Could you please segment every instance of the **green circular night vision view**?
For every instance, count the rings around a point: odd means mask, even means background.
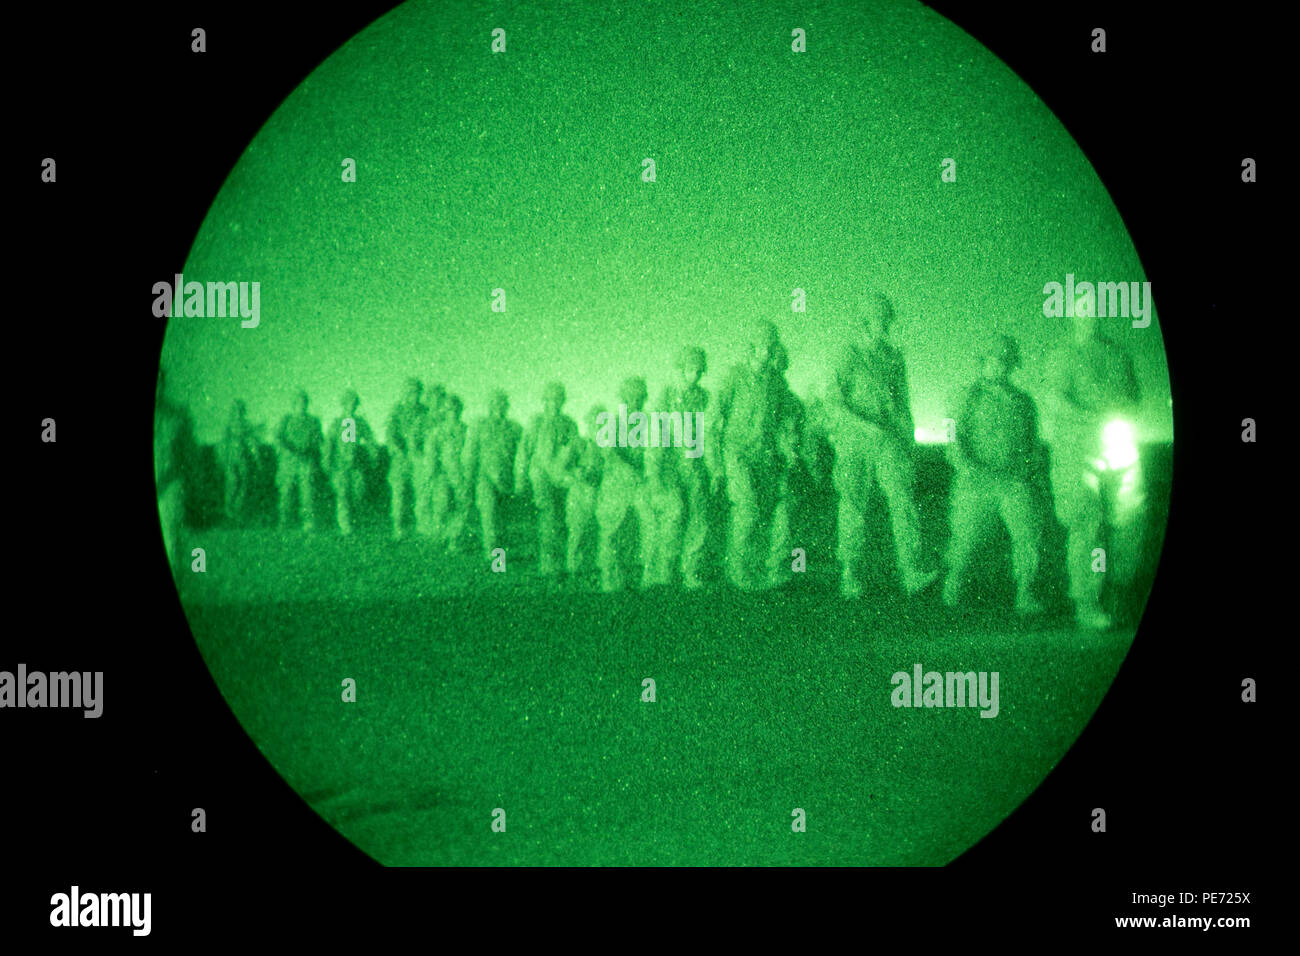
[[[1128,651],[1151,585],[1166,523],[1173,436],[1168,371],[1150,288],[1120,216],[1086,157],[1036,95],[972,37],[917,3],[729,5],[674,0],[634,6],[565,2],[534,7],[413,2],[380,18],[318,67],[269,118],[216,196],[181,273],[154,287],[154,313],[168,318],[154,428],[161,529],[188,624],[218,688],[252,741],[313,810],[373,859],[388,865],[936,865],[950,862],[994,829],[1045,779],[1097,709]]]

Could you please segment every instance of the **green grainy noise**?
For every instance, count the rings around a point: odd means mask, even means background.
[[[805,397],[824,388],[825,363],[868,283],[892,295],[900,320],[894,335],[908,357],[917,425],[939,431],[947,392],[973,375],[976,348],[997,329],[1018,335],[1025,351],[1024,384],[1033,391],[1042,358],[1065,336],[1066,322],[1042,317],[1043,285],[1072,272],[1081,279],[1140,280],[1144,275],[1119,215],[1086,158],[1040,100],[977,42],[925,8],[899,4],[775,4],[743,15],[686,2],[605,9],[602,4],[564,3],[502,12],[493,4],[411,4],[383,17],[327,60],[270,118],[219,193],[186,262],[188,277],[261,280],[263,324],[256,331],[211,318],[171,322],[163,355],[206,440],[216,439],[231,399],[245,397],[253,421],[277,421],[293,385],[308,389],[316,414],[333,415],[343,385],[355,385],[372,420],[388,410],[409,373],[447,384],[465,397],[467,420],[482,412],[491,387],[507,387],[517,416],[532,415],[549,376],[567,381],[573,415],[612,397],[621,378],[643,373],[656,394],[678,345],[697,342],[710,352],[709,387],[737,357],[743,328],[760,317],[776,319],[791,349],[791,384]],[[1148,403],[1144,435],[1171,438],[1167,372],[1158,326],[1126,332],[1120,319],[1114,325],[1135,355]],[[808,30],[808,53],[790,52],[792,25]],[[507,28],[507,52],[490,54],[491,28]],[[808,313],[789,311],[795,287],[808,290]],[[941,160],[957,159],[957,183],[940,182]],[[358,182],[341,182],[343,158],[357,159]],[[488,309],[494,288],[506,289],[507,313]],[[656,183],[639,178],[645,157],[656,161]]]

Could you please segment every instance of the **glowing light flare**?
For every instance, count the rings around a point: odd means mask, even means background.
[[[949,444],[951,440],[947,430],[934,430],[918,426],[914,430],[914,439],[919,444]]]
[[[1113,420],[1104,426],[1102,436],[1102,458],[1105,468],[1114,471],[1120,471],[1130,467],[1138,461],[1138,453],[1133,426],[1125,420]]]

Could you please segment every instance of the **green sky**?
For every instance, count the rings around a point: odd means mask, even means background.
[[[1135,281],[1145,278],[1123,222],[1091,165],[1043,103],[979,43],[931,11],[911,3],[762,3],[726,5],[674,0],[654,3],[413,3],[384,16],[329,58],[270,117],[217,195],[184,268],[187,279],[261,281],[261,326],[245,330],[233,319],[179,318],[170,321],[162,359],[205,440],[216,439],[232,398],[243,397],[255,422],[283,415],[291,387],[306,387],[315,413],[332,418],[345,385],[359,389],[365,414],[378,425],[409,374],[446,384],[478,415],[492,387],[508,388],[517,418],[534,414],[546,379],[565,381],[575,418],[595,401],[610,402],[622,377],[642,373],[657,394],[677,347],[699,343],[710,353],[709,386],[739,357],[747,327],[760,319],[776,320],[790,349],[792,385],[805,396],[823,388],[830,361],[864,290],[874,284],[893,297],[899,318],[894,337],[908,358],[917,426],[937,428],[948,392],[974,374],[976,350],[998,331],[1018,336],[1027,362],[1021,381],[1033,391],[1041,359],[1066,336],[1066,319],[1044,319],[1042,287],[1071,273],[1084,280]],[[1158,321],[1142,331],[1119,319],[1105,323],[1133,352],[1148,401],[1141,429],[1146,438],[1171,439],[1168,378]],[[807,289],[808,312],[790,312],[793,288]],[[489,310],[491,289],[506,289],[506,314]],[[807,30],[807,53],[790,51],[795,26]],[[507,30],[506,53],[489,52],[495,27]],[[957,159],[957,182],[940,182],[941,162]],[[341,181],[343,158],[357,160],[358,182]],[[640,180],[645,157],[656,160],[657,182]]]

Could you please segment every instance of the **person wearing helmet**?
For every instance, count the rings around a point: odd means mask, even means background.
[[[297,390],[293,397],[293,411],[282,419],[277,430],[276,441],[278,452],[277,483],[279,494],[279,519],[282,530],[293,524],[293,503],[296,496],[304,532],[312,532],[315,528],[314,500],[316,476],[319,470],[321,451],[324,440],[320,418],[308,414],[309,397],[305,391]]]
[[[915,439],[906,368],[901,353],[887,339],[895,314],[888,298],[877,292],[867,295],[853,335],[841,351],[828,384],[825,408],[835,455],[833,482],[838,496],[837,549],[842,571],[841,594],[856,600],[863,594],[862,575],[868,548],[865,531],[867,514],[877,488],[883,494],[890,514],[898,569],[904,591],[915,595],[938,579],[939,570],[923,571],[920,566],[921,539],[919,518],[913,494],[914,475],[912,457]]]
[[[566,555],[566,569],[571,586],[581,586],[593,565],[597,532],[596,509],[605,458],[604,451],[596,440],[602,418],[607,412],[605,405],[597,404],[589,410],[584,421],[587,431],[568,446],[562,465],[563,481],[566,488],[565,515],[567,536]]]
[[[422,401],[423,385],[417,378],[411,378],[405,383],[401,400],[394,406],[387,423],[387,439],[390,457],[388,479],[392,492],[393,538],[400,540],[404,535],[406,522],[416,496],[415,482],[417,465],[423,455],[429,411]]]
[[[543,576],[554,578],[560,574],[564,559],[564,542],[562,534],[565,493],[563,485],[563,464],[570,445],[578,438],[577,423],[562,411],[566,398],[565,388],[560,382],[549,382],[542,391],[543,411],[533,418],[520,443],[515,464],[515,487],[522,493],[525,485],[530,486],[537,513],[539,544],[539,571]]]
[[[674,359],[674,379],[661,393],[656,412],[682,416],[684,440],[694,442],[694,449],[665,444],[648,450],[646,462],[648,493],[653,525],[647,536],[649,550],[646,567],[651,585],[676,584],[678,572],[685,587],[698,590],[703,584],[701,573],[709,529],[709,476],[700,445],[704,438],[697,426],[707,412],[710,395],[699,383],[707,368],[706,354],[702,348],[690,347],[681,350]]]
[[[743,590],[757,590],[778,585],[788,577],[790,567],[789,526],[789,477],[799,440],[802,409],[783,375],[789,357],[773,322],[759,322],[751,331],[749,359],[733,367],[718,392],[716,410],[705,445],[706,458],[710,460],[712,494],[725,489],[731,504],[726,561],[727,574],[733,584]]]
[[[341,416],[331,424],[325,448],[325,469],[335,493],[337,521],[340,530],[345,536],[353,533],[355,517],[365,498],[368,471],[375,448],[375,437],[366,419],[356,414],[360,401],[357,391],[348,388],[341,397]]]
[[[236,526],[244,524],[248,516],[248,499],[258,459],[257,430],[248,422],[244,400],[235,400],[232,404],[230,413],[218,449],[218,456],[224,476],[224,509],[227,520]]]
[[[620,591],[627,586],[626,573],[629,568],[640,565],[643,584],[647,580],[644,570],[648,536],[653,525],[653,519],[646,490],[645,473],[646,448],[644,444],[613,442],[604,448],[605,460],[596,509],[599,532],[597,557],[602,590],[609,592]],[[628,416],[643,411],[648,395],[645,379],[639,376],[626,379],[620,387],[618,397]],[[635,520],[641,551],[635,554],[631,547],[631,524]]]
[[[1116,599],[1137,573],[1145,527],[1145,502],[1133,423],[1141,397],[1132,359],[1122,347],[1102,336],[1098,319],[1083,299],[1074,310],[1071,342],[1055,352],[1049,361],[1048,387],[1044,404],[1044,430],[1051,448],[1051,486],[1057,515],[1067,533],[1066,559],[1070,593],[1078,624],[1087,629],[1105,630],[1115,622],[1102,601]],[[1099,549],[1104,555],[1104,565],[1098,563]]]
[[[439,463],[433,480],[432,501],[432,524],[435,541],[443,545],[449,553],[454,553],[460,550],[468,518],[469,506],[469,489],[465,481],[462,464],[467,428],[462,418],[463,401],[457,394],[446,395],[444,406],[445,411],[435,431],[429,440]]]
[[[446,416],[447,391],[443,385],[435,384],[428,389],[427,419],[424,425],[424,443],[414,462],[412,482],[415,524],[417,533],[428,538],[441,539],[445,534],[445,528],[438,526],[434,519],[434,496],[442,466],[440,456],[434,439]]]
[[[505,497],[514,494],[513,468],[522,434],[522,426],[508,418],[509,400],[504,390],[496,390],[490,395],[488,415],[478,420],[468,433],[463,459],[465,479],[475,490],[475,500],[481,523],[481,542],[485,560],[492,561],[492,551],[501,546],[501,529],[499,525],[499,511]]]
[[[1016,611],[1023,615],[1042,613],[1043,607],[1033,593],[1038,571],[1045,506],[1037,479],[1043,458],[1039,437],[1037,412],[1033,399],[1010,382],[1010,374],[1022,366],[1018,341],[1009,335],[1000,335],[981,357],[980,377],[951,404],[955,434],[948,450],[954,471],[950,505],[950,539],[942,601],[949,607],[957,606],[971,560],[995,521],[1002,521],[1011,540],[1013,572],[1016,584]]]

